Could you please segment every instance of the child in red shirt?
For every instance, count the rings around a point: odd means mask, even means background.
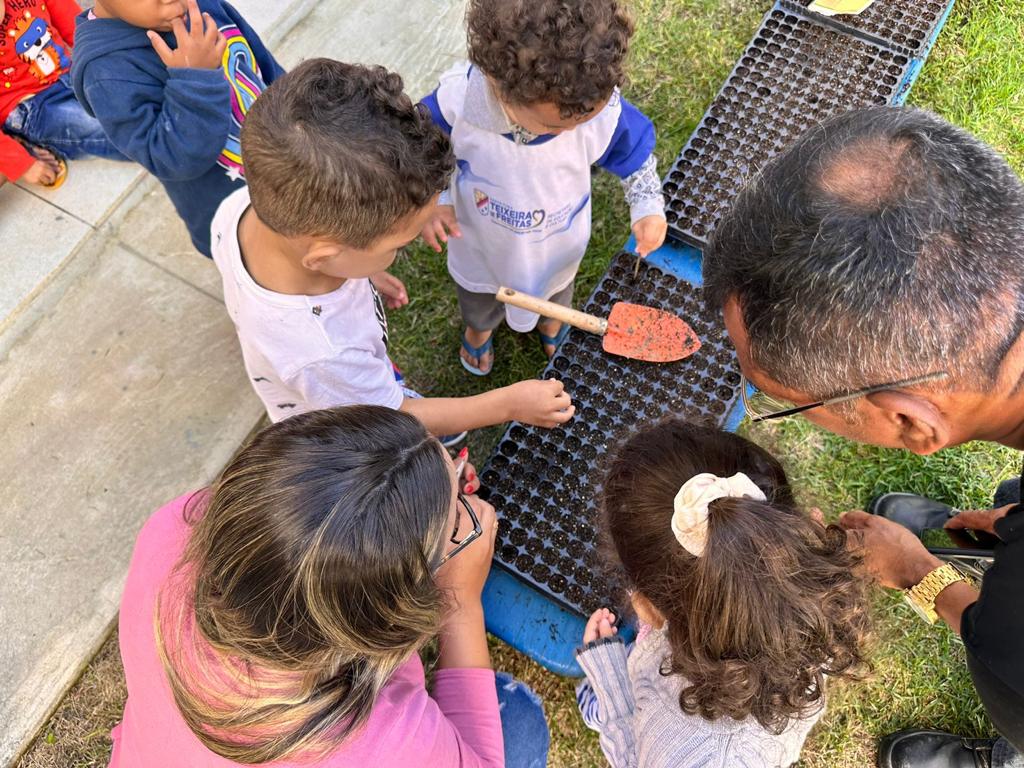
[[[0,175],[11,181],[21,180],[52,187],[62,180],[65,171],[64,160],[90,155],[121,160],[126,159],[109,141],[97,121],[87,114],[75,98],[69,77],[76,16],[81,12],[75,0],[4,0],[0,31],[0,138]]]

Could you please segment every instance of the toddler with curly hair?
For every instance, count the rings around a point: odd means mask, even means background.
[[[474,375],[488,375],[493,365],[492,333],[505,319],[513,330],[527,333],[536,327],[546,352],[550,357],[567,330],[560,323],[498,302],[493,296],[502,285],[570,306],[575,278],[591,233],[591,165],[603,168],[622,178],[640,257],[662,246],[666,232],[663,198],[654,155],[655,134],[652,122],[619,94],[633,22],[617,0],[470,0],[467,14],[469,62],[459,64],[442,77],[438,88],[424,100],[436,124],[450,135],[457,162],[457,171],[435,214],[423,229],[423,239],[437,251],[447,242],[449,272],[455,281],[465,329],[460,353],[463,366]]]
[[[798,760],[805,737],[824,712],[826,676],[857,678],[866,664],[861,650],[868,624],[866,592],[858,555],[848,549],[845,532],[797,509],[782,466],[762,448],[736,435],[674,419],[643,430],[624,443],[609,464],[603,488],[603,534],[631,590],[631,601],[640,623],[638,638],[630,652],[617,635],[614,616],[604,608],[591,615],[577,658],[588,679],[576,693],[586,724],[599,731],[602,748],[614,768],[641,765],[648,768],[718,765],[742,768],[788,766]]]

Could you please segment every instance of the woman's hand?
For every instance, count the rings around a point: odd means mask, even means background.
[[[599,639],[614,637],[617,633],[617,629],[614,625],[616,618],[612,612],[605,608],[601,608],[594,612],[590,617],[585,627],[583,637],[583,644],[585,645]]]
[[[438,586],[451,592],[455,603],[451,608],[453,614],[465,608],[479,607],[482,591],[492,562],[496,532],[496,514],[493,506],[475,496],[467,496],[467,500],[478,517],[482,530],[482,535],[445,563],[438,569],[435,579]]]
[[[440,648],[438,668],[489,668],[490,664],[481,599],[482,590],[492,562],[496,529],[496,516],[493,506],[472,495],[468,499],[480,521],[482,534],[480,538],[472,542],[462,551],[442,565],[435,577],[437,585],[451,593],[449,608],[440,632],[439,643]]]

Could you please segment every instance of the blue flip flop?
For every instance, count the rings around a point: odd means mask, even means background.
[[[537,330],[537,334],[544,346],[554,346],[556,353],[558,347],[571,330],[571,326],[567,323],[563,323],[557,335],[553,337],[547,335]]]
[[[464,332],[462,336],[462,347],[473,357],[480,361],[487,352],[493,352],[493,332],[483,344],[478,347],[474,347],[468,342]],[[493,356],[491,369],[484,371],[477,367],[471,366],[462,355],[459,355],[459,359],[465,370],[476,376],[488,376],[493,368]]]

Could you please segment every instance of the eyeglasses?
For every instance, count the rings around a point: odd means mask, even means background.
[[[438,561],[437,568],[455,556],[482,535],[482,526],[470,502],[462,493],[458,491],[457,500],[468,514],[473,527],[463,539],[459,539],[460,522],[462,517],[461,513],[456,516],[455,527],[448,541],[457,546],[445,555]]]
[[[946,378],[950,374],[946,371],[937,371],[924,375],[888,383],[871,386],[804,405],[797,405],[791,402],[771,396],[759,391],[753,397],[747,394],[752,387],[746,377],[741,375],[740,389],[742,402],[753,423],[792,416],[816,408],[833,405],[857,399],[877,392],[905,388]]]

